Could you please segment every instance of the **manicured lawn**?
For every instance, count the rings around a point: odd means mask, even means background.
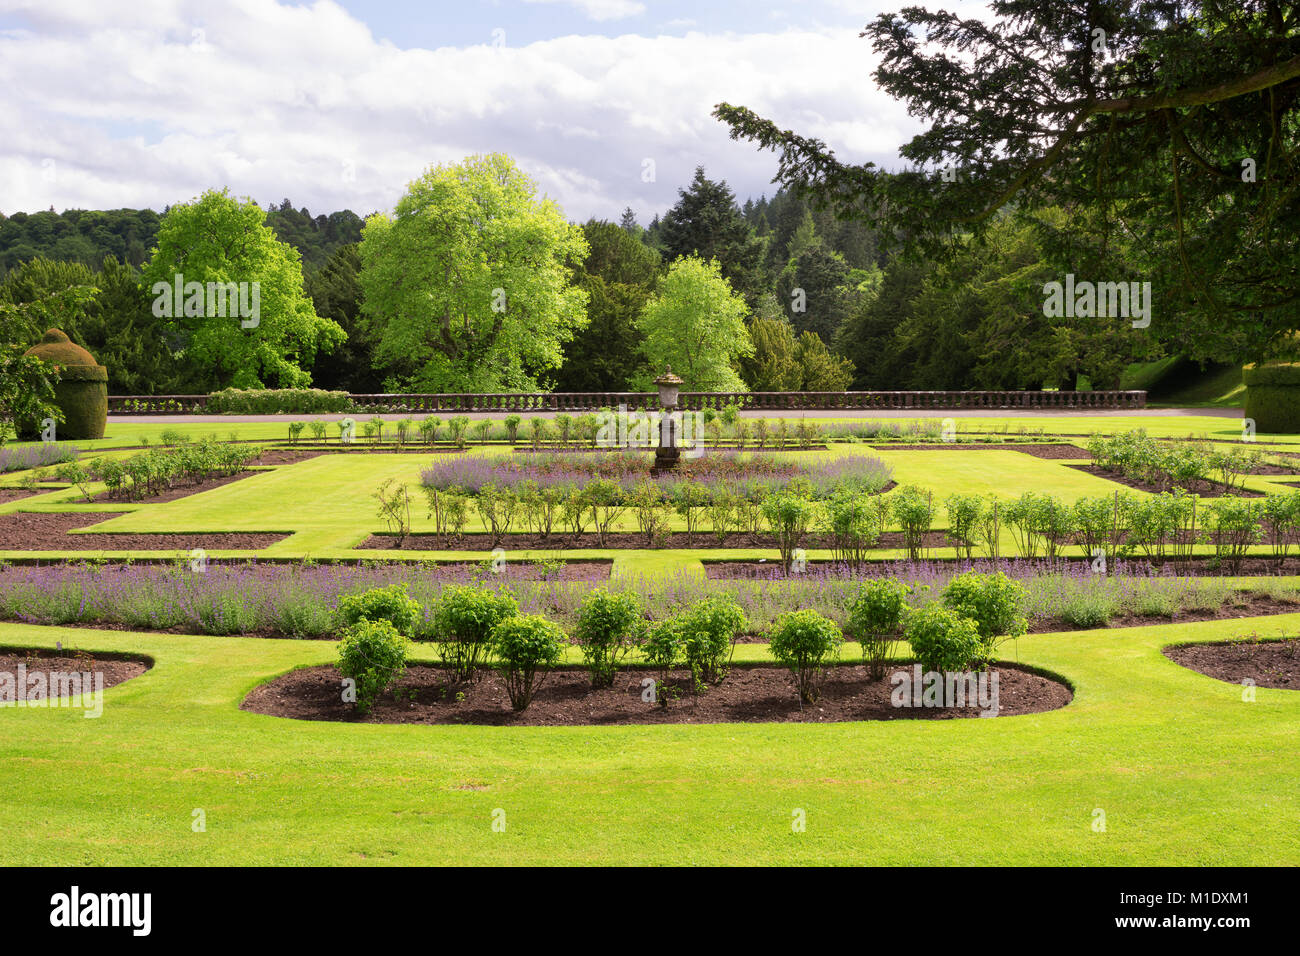
[[[268,557],[303,558],[385,558],[421,556],[448,559],[479,558],[490,549],[488,539],[464,541],[454,550],[431,549],[419,552],[355,551],[370,534],[387,530],[377,514],[373,492],[386,478],[406,482],[412,498],[412,532],[434,531],[420,487],[420,473],[435,457],[431,454],[351,454],[322,456],[272,468],[230,484],[169,502],[99,502],[86,505],[73,488],[0,504],[0,514],[16,511],[121,511],[121,515],[85,530],[90,533],[206,533],[226,531],[281,532],[291,536],[256,553]],[[1082,496],[1103,496],[1130,489],[1070,466],[1078,461],[1048,460],[1013,450],[910,450],[870,449],[863,445],[837,444],[824,451],[781,453],[810,467],[846,456],[876,455],[893,467],[895,481],[932,490],[936,507],[935,530],[948,526],[943,503],[950,494],[992,494],[1007,500],[1028,491],[1047,491],[1070,503]],[[674,554],[663,550],[634,555],[625,550],[593,550],[581,552],[591,557],[614,557],[622,563],[656,563],[648,556]],[[1248,477],[1245,487],[1263,491],[1294,491],[1268,477]],[[776,550],[741,549],[713,554],[738,558],[775,556]],[[500,457],[512,454],[506,447],[471,447],[467,455]],[[472,533],[487,529],[482,519],[472,508],[465,530]],[[630,508],[613,529],[636,532],[636,522]],[[678,551],[674,556],[675,563],[693,565],[701,553]],[[1002,528],[1003,548],[1010,554],[1014,541],[1010,528]],[[899,550],[880,550],[879,557],[892,559],[906,555]],[[830,552],[809,550],[810,559],[830,558]],[[683,519],[674,515],[669,527],[684,531]],[[251,554],[213,549],[212,556]],[[543,553],[529,551],[512,556],[523,558]],[[0,552],[0,558],[18,556],[20,552]]]
[[[408,727],[304,723],[240,712],[238,702],[257,683],[293,668],[332,660],[334,644],[126,633],[0,625],[3,644],[143,652],[157,658],[153,671],[107,692],[103,717],[93,721],[70,709],[0,711],[0,827],[14,837],[0,844],[4,864],[665,863],[888,863],[1293,865],[1300,861],[1300,693],[1261,689],[1254,704],[1241,701],[1241,689],[1183,669],[1159,654],[1164,643],[1225,638],[1254,630],[1265,636],[1297,632],[1300,614],[1272,618],[1026,637],[1006,655],[1056,672],[1075,684],[1076,700],[1061,711],[989,720],[585,728]],[[791,831],[796,808],[807,812],[806,833]],[[206,813],[207,832],[190,829],[195,808]],[[743,646],[737,658],[759,659],[763,646]],[[493,832],[493,811],[505,811],[506,831]],[[1092,829],[1097,809],[1105,812],[1106,832]]]
[[[238,704],[253,687],[295,668],[332,662],[334,643],[101,631],[0,623],[0,644],[142,653],[157,659],[147,674],[108,691],[103,717],[88,721],[76,710],[0,709],[0,827],[13,836],[0,851],[5,864],[696,863],[1280,864],[1300,864],[1300,693],[1260,688],[1255,702],[1243,702],[1241,689],[1184,669],[1159,653],[1170,643],[1296,634],[1300,613],[1262,618],[1035,635],[1004,646],[1004,656],[1057,673],[1075,686],[1075,701],[1060,711],[987,720],[514,728],[306,723],[241,712]],[[0,504],[0,514],[18,511],[121,511],[95,532],[281,531],[292,536],[260,552],[210,552],[215,556],[483,559],[489,542],[478,537],[451,551],[353,551],[372,532],[385,530],[371,493],[388,477],[405,482],[413,494],[413,531],[431,531],[418,481],[433,454],[356,454],[316,457],[170,502],[79,503],[70,489]],[[844,455],[876,454],[893,466],[895,480],[933,490],[938,507],[935,529],[947,526],[941,502],[951,493],[1012,496],[1043,491],[1064,500],[1113,494],[1121,486],[1058,462],[1011,451],[870,449],[860,444],[832,444],[826,452],[786,453],[814,468]],[[1203,416],[959,419],[961,430],[1042,429],[1069,437],[1141,427],[1156,435],[1207,435],[1228,443],[1241,437],[1240,421]],[[516,552],[508,557],[613,557],[615,575],[703,574],[701,559],[776,558],[776,550],[702,548]],[[284,440],[285,423],[234,423],[172,425],[193,438]],[[103,450],[158,440],[166,425],[113,424]],[[767,660],[766,645],[739,645],[738,660]],[[1246,486],[1265,491],[1294,490],[1268,477],[1253,477]],[[512,455],[499,445],[471,448],[471,455]],[[206,814],[206,833],[190,829],[195,809]],[[790,826],[797,810],[806,813],[805,833]],[[505,832],[492,828],[497,809],[505,813]],[[92,551],[41,554],[86,559]],[[618,527],[636,530],[630,512]]]

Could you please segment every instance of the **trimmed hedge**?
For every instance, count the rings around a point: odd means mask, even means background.
[[[354,406],[349,393],[316,389],[273,389],[249,390],[229,388],[209,395],[206,410],[214,414],[281,414],[340,413],[354,411]]]
[[[1275,433],[1300,433],[1300,364],[1279,363],[1259,366],[1249,364],[1243,368],[1243,382],[1247,386],[1243,417],[1254,420],[1257,431]]]
[[[54,386],[55,403],[63,412],[65,421],[56,428],[60,439],[89,440],[102,438],[106,430],[108,370],[97,363],[94,357],[57,328],[50,328],[38,344],[27,350],[29,354],[60,369]],[[40,436],[39,424],[26,421],[19,426],[20,437],[33,440]]]

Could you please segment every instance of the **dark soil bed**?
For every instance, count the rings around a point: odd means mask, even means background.
[[[1163,654],[1178,664],[1219,680],[1239,684],[1247,678],[1260,687],[1300,690],[1300,639],[1269,641],[1255,639],[1253,635],[1248,639],[1217,643],[1164,647]]]
[[[0,488],[0,503],[6,503],[24,499],[29,497],[54,491],[60,489],[50,488],[41,488],[34,492],[25,489],[9,488]]]
[[[961,451],[1012,450],[1035,457],[1054,460],[1075,459],[1091,460],[1091,455],[1086,450],[1075,445],[1066,443],[984,443],[958,442],[946,443],[941,442],[921,444],[873,444],[869,447],[875,450]]]
[[[1068,466],[1127,487],[1151,493],[1158,493],[1161,489],[1154,485],[1106,470],[1094,464]],[[1226,487],[1220,482],[1205,479],[1186,489],[1190,492],[1194,492],[1205,498],[1224,497]],[[1232,491],[1233,496],[1249,498],[1265,497],[1265,493],[1237,488]]]
[[[70,530],[89,526],[121,515],[117,513],[43,513],[20,512],[0,517],[0,550],[59,551],[142,550],[182,550],[201,549],[259,550],[288,537],[286,533],[235,532],[231,533],[111,533],[67,534]]]
[[[1173,616],[1124,614],[1114,616],[1102,627],[1115,628],[1253,617],[1300,612],[1300,605],[1275,599],[1265,594],[1250,592],[1239,593],[1236,599],[1217,608],[1206,610],[1198,609],[1177,611]],[[1097,629],[1094,625],[1077,624],[1057,618],[1031,618],[1029,629],[1031,633],[1046,633],[1064,631]]]
[[[681,696],[664,707],[644,701],[642,681],[652,679],[648,671],[621,671],[612,688],[593,690],[585,670],[560,670],[548,675],[529,708],[521,713],[512,711],[503,681],[495,672],[487,672],[474,684],[449,686],[442,668],[413,664],[395,690],[383,695],[372,713],[363,717],[342,701],[340,676],[331,665],[297,670],[255,689],[240,705],[246,711],[296,719],[411,724],[558,725],[602,725],[746,722],[828,722],[925,718],[931,719],[980,717],[979,707],[896,707],[891,703],[892,675],[872,683],[862,666],[844,665],[828,669],[817,704],[800,706],[790,671],[770,666],[734,666],[726,680],[695,697],[690,693],[688,674],[675,672],[671,683]],[[1073,692],[1063,683],[1020,668],[1004,665],[989,671],[998,677],[998,716],[1041,712],[1066,706]],[[910,667],[896,673],[914,674]]]
[[[1300,470],[1292,466],[1283,466],[1272,464],[1262,464],[1251,470],[1248,474],[1259,476],[1276,476],[1280,475],[1293,476],[1300,475]]]
[[[1129,569],[1149,567],[1151,574],[1173,573],[1209,577],[1246,575],[1255,576],[1300,575],[1300,557],[1294,554],[1283,562],[1270,557],[1246,557],[1236,567],[1225,561],[1217,564],[1213,556],[1199,555],[1186,562],[1167,561],[1163,564],[1145,562],[1140,559],[1129,559]],[[766,560],[702,560],[708,579],[782,579],[786,578],[778,557]],[[805,575],[864,578],[898,575],[897,561],[870,561],[852,573],[848,566],[825,560],[808,560]],[[985,573],[1009,569],[1008,565],[1031,565],[1038,569],[1049,570],[1044,558],[1004,557],[995,562],[985,558],[978,558],[972,561],[931,554],[923,560],[952,566],[955,573],[969,569]],[[1060,561],[1061,570],[1087,563],[1088,559],[1076,557]]]
[[[50,674],[102,674],[103,689],[109,688],[145,673],[152,664],[147,661],[123,655],[100,653],[74,652],[69,649],[55,650],[0,647],[0,674],[12,675],[16,683],[19,665],[23,665],[28,679],[38,674],[44,679],[40,682],[48,689]],[[21,699],[32,700],[45,699],[49,692],[28,684],[25,696],[19,691]]]
[[[273,466],[291,464],[319,457],[327,452],[322,450],[295,448],[271,448],[264,451],[256,458],[248,463],[252,465],[265,466]]]
[[[312,458],[324,454],[380,454],[387,453],[421,455],[454,454],[462,454],[470,450],[469,447],[463,449],[452,446],[441,447],[424,445],[412,442],[399,446],[394,443],[383,443],[373,444],[359,438],[354,444],[317,444],[297,450]],[[476,441],[471,447],[481,447]]]
[[[507,550],[570,549],[643,549],[649,547],[665,549],[714,549],[761,548],[777,550],[776,538],[769,534],[729,533],[721,539],[711,533],[697,532],[689,541],[685,532],[673,532],[659,537],[649,546],[644,534],[630,532],[610,533],[602,545],[595,533],[589,531],[580,536],[565,532],[554,532],[548,540],[535,533],[506,533],[495,546],[490,536],[482,533],[465,534],[447,541],[434,534],[409,534],[401,546],[402,550],[474,550],[491,551],[494,546]],[[357,548],[366,549],[398,549],[397,538],[392,534],[382,533],[370,536]],[[881,537],[877,548],[902,548],[902,533],[890,532]],[[829,548],[829,541],[818,535],[810,535],[803,546],[807,549]],[[943,532],[931,532],[926,536],[927,548],[939,548],[946,544]]]

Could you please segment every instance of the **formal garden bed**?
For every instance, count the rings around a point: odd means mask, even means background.
[[[1094,464],[1072,464],[1068,466],[1128,488],[1154,494],[1176,490],[1197,494],[1205,498],[1215,498],[1229,495],[1233,496],[1257,498],[1266,496],[1264,492],[1250,489],[1235,488],[1209,478],[1191,479],[1175,485],[1134,477]]]
[[[1035,457],[1050,460],[1091,459],[1090,453],[1085,449],[1073,444],[1053,442],[1026,442],[1014,443],[998,442],[982,443],[960,442],[947,442],[912,444],[874,444],[867,446],[876,450],[912,451],[1015,451]]]
[[[73,530],[88,527],[122,515],[115,512],[17,512],[0,516],[0,551],[173,551],[200,548],[208,550],[259,550],[288,538],[288,533],[271,532],[147,533],[95,532],[69,534]]]
[[[760,558],[748,559],[704,558],[702,563],[708,578],[716,580],[747,579],[761,581],[783,580],[799,575],[855,580],[893,576],[895,562],[887,560],[867,561],[854,565],[827,559],[808,559],[796,570],[786,568],[779,560]],[[1198,577],[1280,576],[1300,575],[1300,554],[1279,559],[1270,556],[1244,557],[1229,563],[1211,554],[1194,554],[1186,557],[1166,559],[1158,562],[1129,561],[1134,571],[1143,574],[1184,575]],[[1093,559],[1085,557],[1061,558],[1054,562],[1045,562],[1040,558],[1028,558],[1012,556],[996,559],[930,558],[934,563],[949,566],[953,571],[971,569],[985,573],[1000,570],[1016,572],[1020,567],[1032,571],[1046,569],[1069,573],[1072,568],[1079,573],[1093,573]]]
[[[68,675],[95,675],[94,684],[86,687],[88,693],[96,684],[99,689],[107,689],[144,674],[153,665],[152,661],[139,655],[62,649],[0,647],[0,686],[4,685],[4,675],[10,675],[22,700],[51,700],[54,691],[66,691],[69,685],[62,678]],[[17,679],[20,674],[31,682],[21,689],[22,681]],[[7,694],[0,694],[0,707],[9,698]],[[65,699],[70,695],[62,692],[58,696]],[[76,686],[85,686],[82,681]]]
[[[332,666],[299,669],[255,689],[240,705],[246,711],[293,719],[412,724],[471,724],[509,726],[748,723],[753,722],[825,722],[972,718],[1037,713],[1065,707],[1072,699],[1072,690],[1062,681],[1010,665],[1000,665],[985,672],[987,680],[998,680],[998,707],[980,706],[974,693],[968,706],[899,706],[894,703],[895,675],[911,680],[915,674],[910,666],[891,670],[883,680],[872,680],[863,666],[845,665],[828,668],[817,703],[801,705],[789,671],[775,666],[733,666],[723,682],[694,694],[690,672],[672,670],[663,691],[672,697],[666,706],[645,699],[652,679],[638,671],[624,672],[613,687],[593,689],[589,674],[583,669],[558,669],[547,676],[526,711],[514,711],[503,679],[493,672],[474,682],[452,682],[444,668],[413,664],[402,679],[380,697],[371,711],[362,715],[342,698],[338,671]]]
[[[0,503],[5,503],[22,500],[39,494],[43,494],[58,489],[47,487],[38,487],[33,489],[15,488],[0,488]]]
[[[1163,649],[1163,653],[1178,664],[1219,680],[1239,684],[1249,681],[1255,686],[1281,689],[1300,690],[1300,639],[1263,640],[1253,633],[1224,642],[1174,645]]]

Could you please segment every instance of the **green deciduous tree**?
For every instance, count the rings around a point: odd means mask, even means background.
[[[453,166],[436,166],[411,183],[391,216],[377,215],[368,219],[361,242],[363,309],[379,333],[377,357],[395,370],[395,384],[431,391],[532,390],[539,375],[561,365],[562,348],[585,323],[586,292],[571,284],[571,268],[588,253],[581,229],[566,223],[556,203],[536,196],[536,184],[504,153],[473,157]]]
[[[683,380],[684,391],[742,391],[746,389],[734,365],[739,361],[753,354],[754,348],[745,321],[748,310],[742,298],[734,292],[715,261],[705,261],[694,255],[674,261],[662,282],[660,292],[648,301],[636,325],[645,337],[643,349],[650,365],[637,382],[639,390],[652,390],[651,382],[668,364]]]
[[[310,384],[311,376],[302,366],[311,364],[316,354],[341,344],[345,335],[336,323],[319,317],[304,292],[300,253],[277,239],[265,223],[265,213],[251,200],[239,201],[224,191],[208,191],[194,201],[171,207],[162,220],[153,254],[141,279],[163,313],[169,312],[169,326],[184,337],[189,358],[199,366],[212,371],[219,384],[250,389],[265,386],[296,387]],[[174,287],[178,275],[184,283],[259,283],[260,314],[254,319],[245,319],[228,306],[219,310],[213,296],[208,296],[200,315],[186,315],[189,299],[162,307],[163,287]]]

